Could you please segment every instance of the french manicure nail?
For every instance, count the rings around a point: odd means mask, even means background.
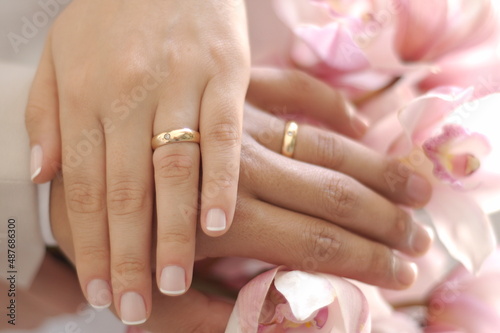
[[[185,275],[185,271],[182,267],[176,266],[166,266],[162,271],[160,279],[160,290],[163,294],[174,296],[183,294],[186,290]]]
[[[146,308],[144,300],[138,293],[132,292],[128,292],[122,295],[120,303],[120,309],[122,322],[127,325],[137,325],[141,324],[145,322],[147,318]]]
[[[30,166],[31,178],[32,182],[41,172],[42,167],[43,155],[42,149],[40,145],[36,145],[32,147],[31,152],[31,161]]]
[[[417,276],[418,268],[415,263],[408,262],[398,257],[394,256],[393,259],[393,267],[396,280],[402,285],[406,287],[411,286],[414,282]]]
[[[406,191],[408,197],[417,203],[422,204],[426,202],[430,199],[432,192],[432,187],[428,180],[421,176],[417,174],[412,174],[409,178],[407,182]]]
[[[106,281],[99,279],[95,279],[88,283],[87,288],[87,292],[89,304],[96,309],[100,309],[107,308],[111,305],[112,301],[112,294],[109,285]]]
[[[224,212],[222,209],[214,208],[210,210],[209,211],[207,215],[206,226],[207,230],[212,231],[221,231],[226,229],[226,217]]]

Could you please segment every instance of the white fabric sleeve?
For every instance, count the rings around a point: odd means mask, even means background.
[[[50,221],[50,195],[51,181],[43,184],[37,185],[38,197],[38,207],[40,228],[43,239],[46,246],[54,247],[58,245],[52,233]]]

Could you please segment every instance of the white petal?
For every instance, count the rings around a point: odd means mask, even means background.
[[[488,217],[477,203],[463,192],[459,192],[443,185],[435,187],[432,199],[425,208],[431,217],[438,236],[453,258],[459,261],[471,272],[476,272],[481,266],[483,262],[496,248],[496,242],[495,235]]]
[[[321,276],[301,271],[293,271],[289,272],[277,272],[274,284],[277,290],[286,298],[295,317],[300,321],[306,320],[314,313],[318,310],[332,303],[335,299],[335,292],[328,280]]]

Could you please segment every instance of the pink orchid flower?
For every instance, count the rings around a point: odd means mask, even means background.
[[[473,275],[461,266],[456,269],[431,295],[428,308],[426,333],[449,332],[482,333],[498,333],[500,325],[500,293],[497,288],[500,280],[500,250],[497,249],[486,261],[477,275]]]
[[[282,267],[278,267],[256,277],[241,290],[226,329],[226,333],[306,333],[310,332],[325,333],[341,332],[364,333],[370,332],[370,318],[366,299],[358,288],[346,280],[335,276],[297,271],[287,271]]]
[[[291,56],[295,64],[336,87],[365,91],[379,89],[387,85],[404,67],[394,49],[395,19],[380,24],[372,14],[378,11],[378,5],[371,1],[362,0],[350,1],[293,0],[274,0],[277,14],[293,32],[297,38],[292,48]]]
[[[479,44],[498,32],[497,17],[491,0],[444,0],[440,1],[428,0],[353,0],[349,1],[335,0],[274,0],[277,13],[297,37],[292,49],[292,58],[295,64],[336,87],[345,89],[350,93],[378,90],[388,85],[402,75],[409,73],[429,73],[434,68],[430,63],[444,56]]]
[[[498,130],[500,94],[493,94],[473,101],[474,90],[449,87],[437,89],[417,98],[398,113],[390,114],[375,124],[364,139],[366,144],[384,153],[400,157],[407,162],[408,168],[415,169],[426,175],[433,185],[433,196],[425,209],[432,219],[438,236],[451,255],[471,271],[477,270],[486,257],[496,248],[496,242],[489,218],[487,214],[500,208],[500,135]],[[388,174],[386,178],[389,185],[401,181],[403,173],[409,170],[401,170],[401,174]]]

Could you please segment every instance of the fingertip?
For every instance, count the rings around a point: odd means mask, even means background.
[[[411,238],[410,245],[413,251],[416,256],[422,256],[430,249],[434,239],[434,233],[431,227],[418,225]]]
[[[352,115],[350,124],[355,136],[355,138],[362,138],[366,133],[368,131],[369,125],[368,121],[361,116],[357,115]]]
[[[432,186],[430,182],[426,178],[419,174],[413,172],[408,179],[406,185],[406,193],[408,197],[412,202],[415,207],[421,207],[428,203],[431,198],[432,194]]]
[[[43,151],[41,146],[37,144],[38,145],[34,145],[31,149],[31,160],[30,164],[31,180],[34,181],[40,174],[42,170],[43,155]]]
[[[47,148],[43,148],[41,144],[36,144],[31,147],[30,162],[30,178],[33,183],[40,184],[47,182],[52,180],[61,169],[59,163],[51,157],[49,153]]]
[[[210,208],[206,215],[204,232],[209,236],[214,237],[221,236],[226,233],[229,229],[231,222],[228,220],[226,212],[220,208]]]
[[[142,324],[146,322],[148,317],[145,300],[141,295],[134,291],[130,291],[125,293],[121,296],[120,302],[120,306],[121,318],[122,322],[127,325],[138,325]]]
[[[164,294],[170,296],[179,296],[185,294],[189,287],[186,281],[187,277],[186,275],[186,271],[183,267],[172,265],[163,268],[161,272],[159,284],[159,290]]]
[[[89,303],[93,308],[98,309],[102,309],[109,308],[112,303],[112,294],[111,289],[109,283],[104,280],[100,279],[94,279],[88,283],[86,288],[87,294],[87,299]]]
[[[399,257],[394,256],[393,263],[393,267],[394,277],[398,284],[399,285],[397,289],[406,289],[412,286],[416,280],[418,273],[418,267],[415,263],[407,261]]]
[[[349,127],[344,129],[342,132],[354,138],[359,139],[365,135],[368,130],[369,126],[369,121],[359,113],[353,105],[349,101],[345,100],[344,104],[345,106],[345,110],[347,117],[349,121]]]

